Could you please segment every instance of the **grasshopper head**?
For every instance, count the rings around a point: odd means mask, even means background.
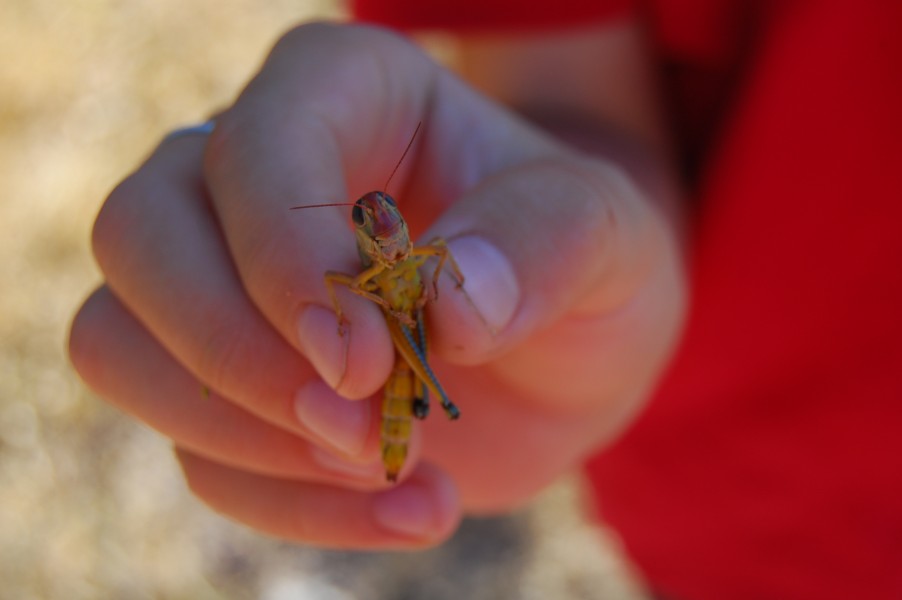
[[[412,245],[406,223],[400,213],[393,198],[384,192],[374,191],[366,194],[357,200],[352,210],[352,218],[362,258],[390,267],[408,257],[412,249]]]

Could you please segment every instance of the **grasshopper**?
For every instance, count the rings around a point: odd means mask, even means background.
[[[395,482],[406,460],[413,418],[424,419],[429,413],[429,392],[438,398],[449,419],[459,419],[460,411],[449,399],[427,361],[428,345],[424,309],[429,297],[419,270],[427,259],[435,257],[437,262],[433,276],[433,296],[437,299],[437,279],[447,265],[456,279],[458,288],[462,287],[464,278],[445,241],[439,238],[424,246],[414,247],[405,221],[392,197],[384,191],[371,191],[352,203],[326,204],[292,207],[296,209],[346,205],[353,206],[351,214],[363,270],[357,276],[329,270],[324,278],[339,324],[339,334],[343,336],[346,321],[336,291],[336,286],[340,285],[380,306],[385,317],[395,349],[394,367],[384,386],[381,431],[381,454],[388,481]],[[401,158],[386,183],[385,189],[409,150],[419,130],[419,124]]]

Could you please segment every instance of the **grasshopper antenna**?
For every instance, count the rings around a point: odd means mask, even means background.
[[[355,206],[355,203],[343,202],[345,203],[332,203],[309,205],[295,206],[288,208],[291,210],[303,209],[323,207],[338,206]]]
[[[410,149],[421,127],[422,121],[418,122],[415,130],[411,138],[400,159],[389,176],[383,188],[382,187],[383,191],[387,192],[388,187],[391,180],[394,176]]]
[[[419,121],[412,136],[400,159],[389,176],[382,191],[386,191],[390,182],[399,168],[410,149],[423,123]],[[298,206],[290,207],[291,210],[336,206],[355,206],[356,203],[345,202],[341,203],[332,203]]]

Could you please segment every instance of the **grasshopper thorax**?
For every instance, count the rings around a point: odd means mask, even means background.
[[[352,217],[361,257],[365,264],[378,263],[390,267],[399,262],[407,259],[412,249],[412,245],[406,223],[400,213],[393,198],[384,192],[374,191],[366,194],[357,200],[352,210]]]

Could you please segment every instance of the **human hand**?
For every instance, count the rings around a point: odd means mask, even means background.
[[[450,534],[463,511],[499,511],[520,503],[617,434],[642,405],[674,346],[686,303],[676,228],[617,163],[577,153],[466,87],[406,42],[383,31],[361,27],[309,25],[287,34],[234,106],[222,114],[211,137],[187,136],[164,141],[147,162],[110,195],[95,224],[94,250],[106,280],[76,315],[70,339],[70,356],[83,379],[102,396],[173,439],[191,489],[215,509],[280,537],[326,546],[400,548],[435,543]],[[390,185],[415,238],[445,237],[466,278],[465,295],[442,277],[440,300],[429,305],[433,367],[463,417],[449,424],[438,411],[418,427],[401,484],[388,486],[378,457],[379,393],[395,355],[382,314],[375,305],[350,294],[340,295],[350,334],[341,338],[322,277],[328,269],[356,274],[361,269],[344,207],[288,212],[295,205],[349,201],[382,186],[419,121],[424,129]]]

